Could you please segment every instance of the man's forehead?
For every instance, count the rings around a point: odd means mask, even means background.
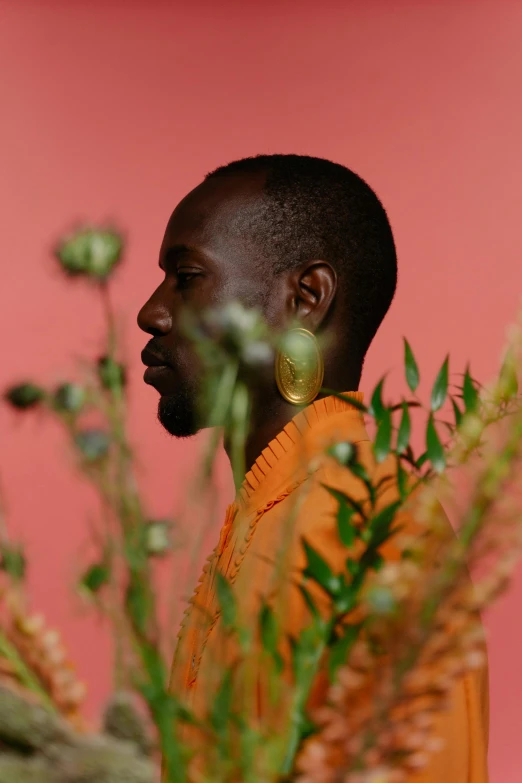
[[[238,233],[247,218],[258,210],[262,199],[265,174],[241,174],[220,176],[206,180],[185,196],[172,213],[165,234],[164,245],[207,243],[227,236],[231,238]]]

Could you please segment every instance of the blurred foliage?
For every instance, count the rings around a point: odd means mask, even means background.
[[[356,407],[375,425],[373,452],[378,465],[390,459],[396,467],[398,498],[382,508],[382,486],[374,484],[353,443],[340,441],[329,447],[327,455],[363,484],[367,502],[326,486],[337,505],[336,522],[340,545],[346,549],[345,568],[338,574],[305,539],[306,568],[299,588],[309,610],[309,621],[295,640],[286,639],[284,620],[267,600],[247,625],[241,619],[241,597],[218,570],[216,586],[224,632],[236,639],[242,656],[236,667],[221,673],[206,725],[201,727],[204,781],[278,781],[297,776],[301,780],[353,779],[379,763],[384,783],[398,770],[406,771],[415,750],[401,745],[400,730],[408,734],[409,724],[395,713],[409,674],[428,671],[434,657],[431,646],[442,634],[448,645],[441,662],[459,656],[458,674],[470,668],[482,648],[471,618],[498,594],[521,546],[519,506],[501,514],[495,504],[522,458],[522,416],[517,380],[522,342],[520,330],[513,331],[499,376],[489,389],[480,388],[467,367],[459,384],[453,384],[447,355],[432,384],[427,406],[419,395],[420,370],[411,345],[404,339],[404,375],[409,394],[396,401],[386,399],[384,377],[370,394],[368,407],[334,390],[326,390]],[[137,486],[136,458],[128,438],[126,367],[119,350],[110,292],[111,276],[123,257],[123,239],[119,232],[89,228],[78,231],[57,244],[56,259],[66,273],[95,281],[107,322],[106,346],[100,358],[90,362],[87,377],[48,390],[29,381],[8,388],[4,400],[18,411],[40,406],[58,419],[68,436],[80,470],[100,496],[100,523],[96,530],[96,551],[77,582],[79,590],[110,622],[114,632],[116,695],[105,713],[103,735],[79,734],[77,718],[81,695],[74,677],[69,677],[67,697],[56,685],[66,681],[63,653],[42,658],[41,629],[27,632],[32,622],[22,599],[26,561],[20,547],[3,537],[0,554],[6,582],[0,656],[7,678],[49,708],[47,712],[11,691],[0,694],[0,780],[59,782],[152,781],[154,761],[162,754],[166,783],[192,781],[198,777],[180,733],[197,720],[169,689],[168,676],[172,655],[156,589],[155,570],[158,559],[173,552],[172,520],[151,518]],[[214,458],[222,433],[229,443],[236,486],[245,474],[244,448],[251,408],[249,391],[257,370],[270,364],[287,337],[270,333],[259,314],[234,303],[217,311],[183,314],[183,328],[193,342],[207,371],[201,422],[214,427],[199,476],[198,493],[203,496],[211,480]],[[400,533],[400,517],[412,496],[427,487],[424,504],[425,523],[437,532],[437,508],[430,499],[434,489],[443,493],[450,468],[471,464],[478,453],[483,459],[472,474],[473,490],[456,544],[447,544],[442,569],[435,575],[426,566],[430,555],[416,540],[404,543],[399,564],[386,564],[380,550]],[[278,713],[278,727],[257,725],[249,708],[250,674],[260,666]],[[462,594],[462,576],[474,557],[482,536],[494,558],[480,600]],[[329,721],[306,710],[315,680],[326,667],[331,685]],[[291,688],[283,687],[284,646],[291,644]],[[463,633],[453,639],[448,629],[456,614],[464,618]],[[500,441],[487,436],[509,416],[509,425]],[[137,693],[146,709],[146,721],[134,707],[128,692]],[[387,744],[376,740],[391,723],[398,729]],[[420,453],[414,447],[418,427],[424,436]],[[334,738],[352,737],[349,751]],[[326,600],[327,612],[318,608],[317,591]],[[369,718],[363,706],[377,705]]]

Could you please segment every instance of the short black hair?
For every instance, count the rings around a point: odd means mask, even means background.
[[[226,175],[262,173],[266,175],[262,203],[253,220],[249,220],[248,229],[254,240],[262,244],[266,257],[272,261],[275,275],[296,267],[309,260],[320,259],[330,262],[338,272],[340,283],[348,302],[347,312],[351,352],[362,364],[365,354],[393,299],[397,282],[397,256],[392,231],[386,212],[377,196],[364,180],[345,166],[317,157],[289,154],[273,154],[244,158],[220,167],[207,175],[207,179]]]

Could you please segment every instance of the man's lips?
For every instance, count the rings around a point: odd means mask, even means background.
[[[142,363],[148,367],[169,367],[165,359],[154,353],[150,351],[150,349],[146,347],[141,354]]]
[[[164,386],[164,381],[168,381],[168,377],[164,377],[171,375],[171,369],[166,365],[156,365],[154,366],[148,366],[144,372],[143,379],[146,384],[154,386],[161,394]]]
[[[150,350],[147,346],[142,352],[141,356],[142,362],[146,365],[146,369],[144,373],[143,379],[146,384],[151,385],[161,394],[170,392],[170,388],[172,384],[172,367],[166,362],[164,358]]]

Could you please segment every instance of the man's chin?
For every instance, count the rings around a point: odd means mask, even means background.
[[[158,418],[163,427],[173,436],[179,438],[187,438],[196,435],[202,428],[196,405],[193,400],[187,395],[179,393],[175,395],[161,395],[158,406]]]

